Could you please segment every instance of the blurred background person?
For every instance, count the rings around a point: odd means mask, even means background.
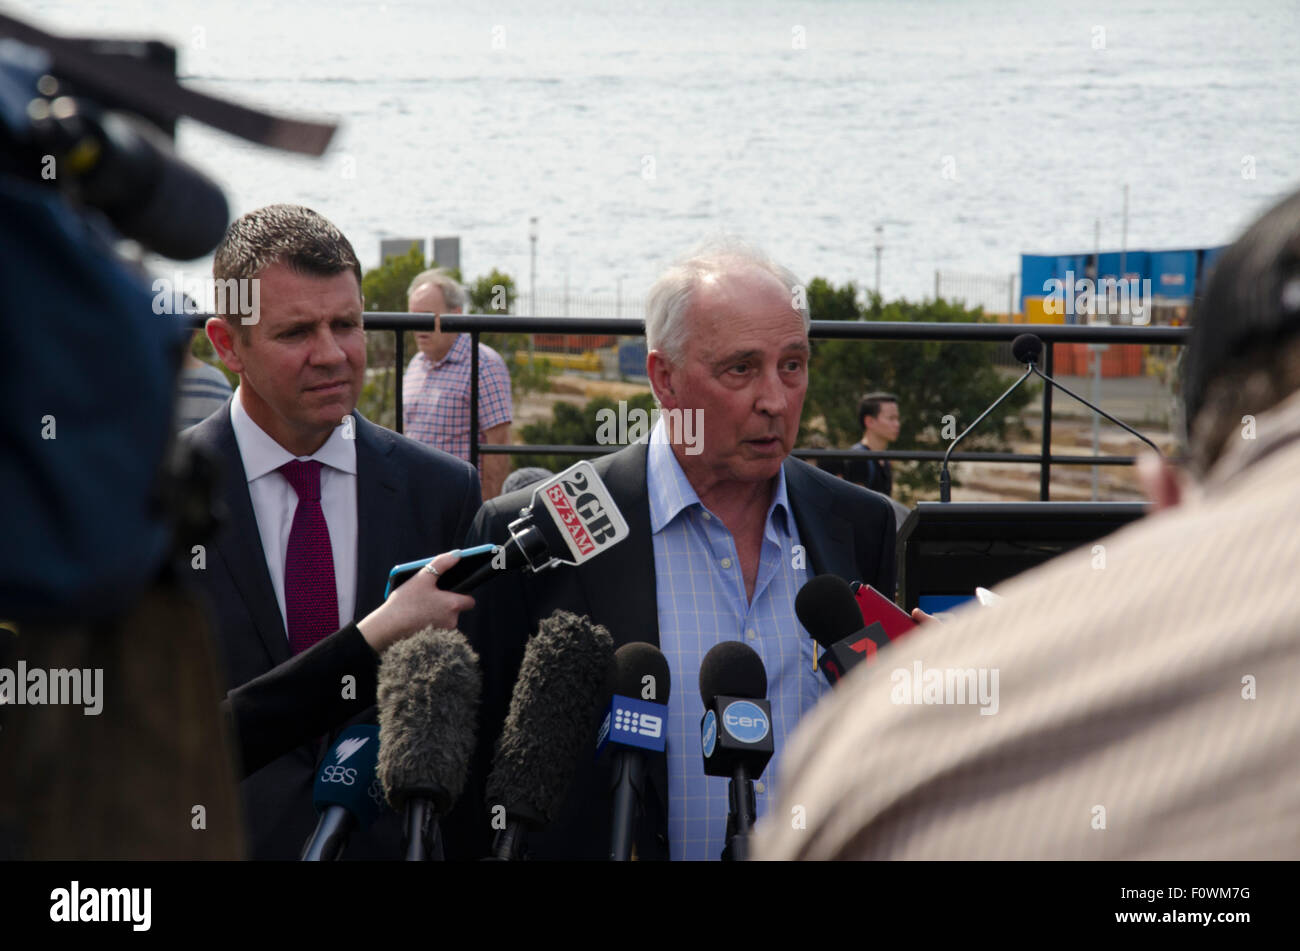
[[[403,384],[404,434],[469,462],[470,458],[470,333],[418,331],[414,334],[419,350],[406,369]],[[502,358],[492,348],[479,344],[479,427],[481,443],[508,444],[512,410],[512,397],[509,372]],[[444,270],[431,268],[414,277],[408,291],[408,311],[414,313],[449,314],[465,313],[468,296],[464,288]],[[482,497],[487,500],[500,494],[502,483],[510,468],[510,456],[503,454],[482,454],[479,461]]]
[[[184,355],[178,386],[176,420],[176,428],[180,430],[195,425],[223,406],[231,396],[232,389],[224,374],[217,368],[198,359],[188,348]],[[204,332],[195,331],[196,338]]]
[[[862,457],[839,461],[842,467],[837,473],[849,481],[888,496],[892,494],[892,470],[888,460],[874,458],[868,453],[885,451],[898,438],[900,427],[898,396],[883,392],[871,392],[862,397],[858,406],[858,417],[863,430],[862,439],[851,448],[865,451]]]

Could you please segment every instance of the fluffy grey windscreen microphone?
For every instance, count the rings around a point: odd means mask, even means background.
[[[462,792],[474,749],[482,677],[477,656],[458,631],[428,628],[388,648],[379,666],[377,691],[380,740],[378,774],[389,802],[397,809],[412,795],[430,796],[438,813],[445,814]]]
[[[499,740],[486,790],[489,805],[503,804],[508,814],[547,824],[555,819],[581,756],[593,756],[599,706],[604,698],[615,649],[609,632],[586,617],[558,610],[539,624],[539,632],[528,642],[513,692],[508,715]]]

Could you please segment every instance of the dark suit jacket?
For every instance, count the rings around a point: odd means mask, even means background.
[[[480,483],[476,471],[464,461],[375,425],[356,414],[358,537],[355,620],[360,620],[380,604],[389,571],[395,565],[459,547],[480,504]],[[228,403],[179,437],[207,451],[223,465],[219,494],[228,518],[209,547],[204,570],[185,570],[208,597],[229,687],[233,690],[291,659],[285,629],[272,586],[230,417]],[[325,747],[312,743],[273,760],[241,783],[250,858],[296,860],[317,822],[311,795],[316,767]],[[401,831],[391,814],[351,839],[348,857],[398,858]],[[359,694],[356,720],[369,713]]]
[[[494,579],[475,591],[476,609],[462,617],[462,626],[480,656],[485,680],[478,749],[467,790],[445,828],[449,858],[481,855],[490,845],[492,830],[483,791],[494,743],[503,723],[527,639],[556,608],[571,610],[609,628],[616,647],[636,640],[658,645],[657,602],[646,476],[647,444],[635,444],[592,462],[629,525],[630,536],[607,553],[577,568],[565,566],[536,575],[510,574]],[[895,519],[884,499],[790,457],[784,464],[788,495],[812,574],[830,573],[871,584],[892,595],[895,587]],[[608,858],[611,795],[607,761],[595,765],[584,757],[557,822],[530,836],[530,852],[536,858]],[[640,858],[667,858],[666,791],[666,757],[652,763],[645,815],[636,841]],[[506,526],[531,499],[531,488],[486,502],[472,526],[467,545],[506,540]],[[672,684],[672,690],[696,690],[695,684]]]

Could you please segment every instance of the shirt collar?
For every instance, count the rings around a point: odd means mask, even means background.
[[[421,356],[435,369],[449,363],[459,363],[469,361],[469,333],[460,333],[456,338],[452,346],[440,360],[434,362],[421,352]]]
[[[231,401],[231,421],[248,483],[255,480],[298,458],[316,460],[327,466],[352,475],[356,475],[356,438],[345,438],[343,425],[336,426],[324,444],[313,455],[302,457],[294,456],[271,437],[251,418],[243,407],[238,386]]]
[[[649,496],[651,529],[654,534],[658,533],[676,518],[679,513],[694,506],[707,511],[685,474],[668,441],[665,425],[661,417],[656,422],[650,435],[647,456],[647,491]],[[778,471],[774,492],[765,517],[765,526],[773,523],[773,512],[781,511],[782,528],[788,530],[790,510],[783,464]]]

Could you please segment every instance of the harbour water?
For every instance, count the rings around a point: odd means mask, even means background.
[[[1300,181],[1300,7],[1291,0],[1230,5],[1210,0],[1096,4],[938,0],[920,3],[741,0],[607,4],[603,0],[355,3],[338,0],[61,0],[19,6],[17,12],[56,32],[163,37],[180,46],[181,72],[194,87],[282,112],[334,117],[343,124],[330,153],[320,161],[274,153],[187,123],[179,132],[180,149],[225,185],[236,214],[275,201],[301,202],[332,218],[352,238],[365,266],[377,264],[380,237],[459,234],[467,277],[499,267],[527,286],[530,216],[538,216],[538,285],[585,291],[639,297],[663,264],[709,233],[731,231],[755,240],[802,275],[873,284],[878,226],[885,296],[931,294],[935,269],[1007,275],[1019,271],[1019,253],[1092,249],[1097,218],[1103,247],[1120,246],[1122,186],[1131,185],[1128,247],[1197,247],[1228,242],[1245,222]]]

